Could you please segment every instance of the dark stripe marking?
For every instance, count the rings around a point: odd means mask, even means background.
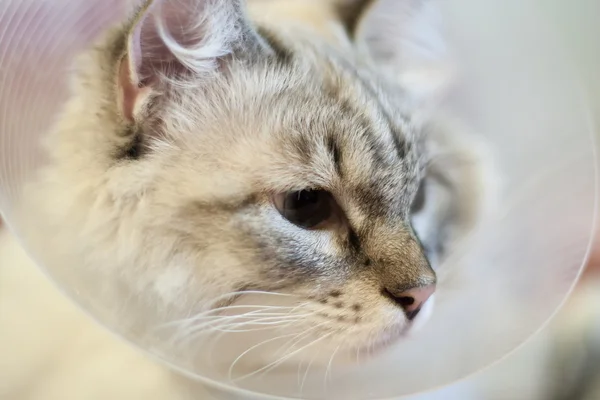
[[[341,153],[339,147],[336,142],[334,138],[330,136],[328,140],[327,146],[333,160],[334,165],[336,172],[341,179],[343,177],[341,165]]]

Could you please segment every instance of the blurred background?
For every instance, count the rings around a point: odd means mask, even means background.
[[[533,400],[600,400],[600,239],[596,236],[595,244],[582,277],[570,298],[549,325],[521,347],[495,365],[463,381],[443,389],[419,396],[411,397],[411,400]],[[593,115],[595,136],[600,141],[600,25],[597,20],[600,15],[600,0],[547,0],[547,14],[555,24],[557,32],[567,45],[581,75],[582,86],[587,95]]]
[[[600,240],[596,239],[596,243],[588,261],[586,270],[570,298],[552,321],[527,343],[493,366],[451,386],[409,398],[413,400],[595,400],[600,400]],[[547,14],[555,22],[557,31],[568,47],[581,75],[582,86],[588,96],[595,123],[596,138],[600,141],[600,44],[600,0],[547,0]],[[13,400],[2,396],[2,376],[0,376],[0,399]],[[11,247],[0,247],[0,251],[11,251]],[[0,230],[6,230],[0,222]],[[131,399],[142,398],[135,395]]]

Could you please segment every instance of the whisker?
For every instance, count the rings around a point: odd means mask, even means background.
[[[291,312],[289,313],[294,312],[299,309],[305,307],[305,306],[310,304],[310,302],[304,302],[302,303],[301,303],[292,308]]]
[[[239,323],[234,323],[224,327],[220,326],[212,329],[215,330],[222,331],[222,329],[232,329],[245,326],[246,325],[274,325],[274,327],[281,326],[289,325],[290,323],[297,322],[302,320],[303,315],[298,316],[292,315],[294,316],[274,317],[264,318],[255,320],[247,321]],[[228,332],[240,332],[235,330],[231,330]],[[288,324],[281,325],[286,322]]]
[[[279,365],[283,362],[288,359],[311,346],[325,339],[333,334],[333,332],[331,332],[311,342],[307,345],[300,348],[282,358],[263,367],[249,374],[245,375],[240,378],[236,379],[235,381],[246,379],[266,370],[271,369]]]
[[[244,295],[249,295],[253,294],[262,295],[267,295],[287,297],[298,297],[295,295],[282,293],[254,290],[245,290],[243,291],[231,292],[217,297],[210,301],[209,304],[214,304],[233,297],[238,297]]]
[[[269,339],[259,343],[251,347],[239,355],[232,363],[228,371],[228,376],[230,381],[233,381],[232,376],[233,378],[233,370],[236,364],[246,355],[253,350],[259,347],[277,340],[292,336],[294,336],[297,334],[286,334],[288,335],[284,335]]]
[[[247,324],[250,325],[259,321],[266,321],[294,319],[311,316],[314,313],[300,314],[280,313],[261,313],[260,310],[233,316],[224,316],[220,319],[216,321],[211,321],[207,323],[203,323],[189,329],[189,334],[193,334],[206,327],[210,328],[220,322],[227,322],[231,320],[245,319],[249,319],[249,321],[239,322],[233,322],[233,325],[239,324],[243,325]],[[266,317],[264,318],[255,318],[257,317]],[[218,326],[218,328],[222,328],[222,326]]]
[[[250,306],[232,306],[209,310],[184,319],[177,320],[166,323],[154,328],[155,330],[171,328],[181,325],[192,324],[202,319],[232,318],[244,315],[251,315],[251,313],[277,309],[281,310],[292,309],[292,307],[274,306],[263,306],[254,305]],[[227,310],[238,309],[254,309],[258,309],[253,311],[236,315],[211,315],[211,313]]]
[[[321,326],[329,323],[326,321],[311,327],[300,333],[295,337],[291,339],[278,349],[274,354],[280,354],[285,346],[285,352],[289,352],[291,350],[303,340],[307,337],[315,330]],[[270,370],[265,370],[261,375],[265,374]],[[281,362],[285,361],[286,358],[282,359],[281,358]],[[274,369],[278,364],[273,366]]]
[[[255,323],[258,324],[265,324],[270,322],[268,321],[285,321],[290,319],[299,320],[304,317],[312,315],[311,314],[297,315],[288,315],[284,314],[280,316],[270,316],[262,317],[262,315],[258,314],[259,318],[253,318],[247,321],[239,322],[234,322],[230,324],[235,326],[240,325],[250,325]]]
[[[230,306],[225,306],[212,309],[197,314],[193,316],[186,319],[192,321],[199,317],[209,315],[220,312],[225,311],[235,310],[242,309],[260,309],[269,310],[282,309],[293,309],[289,306],[276,306],[254,305],[232,305]]]
[[[288,306],[266,305],[234,305],[221,307],[204,311],[193,316],[169,322],[155,328],[156,329],[170,329],[174,330],[171,337],[172,346],[178,346],[186,351],[191,360],[198,356],[197,352],[203,349],[209,350],[203,357],[208,357],[208,362],[214,362],[214,351],[222,337],[227,334],[261,331],[280,329],[299,322],[300,320],[314,314],[305,312],[297,313],[311,302],[303,302]],[[277,296],[294,297],[298,296],[271,292],[251,291],[224,294],[215,300],[242,294],[267,294]],[[194,351],[190,351],[185,348],[204,335],[207,335],[205,343]],[[220,311],[242,310],[247,311],[237,315],[217,315]],[[291,334],[279,337],[279,339],[295,336]],[[247,352],[253,350],[248,348]]]
[[[301,373],[302,367],[305,361],[305,357],[301,357],[303,358],[299,361],[297,371],[297,386],[300,387],[301,381]]]
[[[325,391],[327,390],[327,386],[328,384],[331,380],[332,367],[333,361],[336,355],[340,349],[342,345],[341,343],[332,354],[325,372],[324,383],[324,387]]]
[[[275,353],[276,355],[281,352],[283,348],[287,346],[286,350],[284,351],[288,351],[291,349],[313,331],[320,327],[320,326],[325,325],[329,322],[325,321],[307,329],[300,333],[299,333],[297,337],[292,339],[279,348]],[[292,343],[290,345],[290,342],[294,342]]]
[[[282,325],[282,324],[257,328],[241,329],[216,329],[215,332],[232,333],[244,333],[262,331],[271,330],[291,325],[293,323],[298,321],[299,320],[294,320]]]
[[[209,360],[212,360],[214,350],[217,346],[218,341],[226,334],[226,332],[222,332],[218,334],[211,340],[209,351],[208,354]],[[309,302],[305,302],[295,307],[287,313],[284,314],[288,315],[304,306],[304,305],[309,304]],[[289,325],[295,323],[291,321]],[[288,325],[285,325],[281,327],[284,327]]]
[[[222,329],[226,329],[245,326],[244,325],[260,324],[263,321],[277,321],[283,318],[286,320],[291,317],[295,317],[287,314],[282,314],[279,316],[271,316],[263,318],[259,318],[262,316],[257,310],[254,315],[226,316],[222,317],[219,319],[201,323],[187,328],[183,330],[176,335],[174,335],[174,340],[183,340],[187,343],[198,338],[200,335],[213,333]],[[238,322],[241,319],[249,319],[249,320]]]
[[[211,327],[222,325],[233,320],[241,319],[259,316],[262,311],[261,309],[239,315],[227,316],[206,316],[196,321],[197,323],[194,325],[187,321],[177,325],[181,325],[177,331],[172,334],[171,341],[174,346],[179,342],[183,341],[182,345],[189,342],[206,331],[210,331]],[[279,313],[283,316],[288,315],[284,313]],[[275,313],[266,313],[270,315]]]
[[[304,376],[302,380],[302,382],[300,386],[300,397],[303,397],[303,389],[305,385],[309,372],[309,370],[313,364],[316,359],[317,355],[316,353],[312,358],[305,371]]]
[[[239,324],[243,325],[246,324],[251,324],[260,321],[283,320],[287,319],[304,317],[309,315],[291,315],[284,313],[278,315],[273,313],[265,314],[258,313],[253,315],[246,315],[227,317],[208,322],[208,323],[198,325],[193,327],[193,332],[197,331],[207,326],[215,325],[222,322],[229,322],[234,325]],[[235,322],[235,320],[242,320],[247,319],[242,322]],[[234,322],[230,322],[233,320]]]
[[[235,305],[225,306],[207,310],[189,317],[168,322],[157,326],[152,329],[154,331],[166,330],[167,329],[195,323],[202,319],[206,321],[211,318],[216,319],[223,317],[218,315],[211,315],[219,312],[240,309],[251,309],[258,308],[254,311],[281,310],[279,311],[289,310],[290,313],[293,312],[309,303],[305,302],[292,307],[293,306],[255,305]],[[274,292],[254,291],[241,291],[226,294],[218,297],[212,301],[213,303],[225,298],[243,294],[267,294],[276,296],[293,297],[297,297],[293,295]],[[249,315],[252,313],[243,313]]]

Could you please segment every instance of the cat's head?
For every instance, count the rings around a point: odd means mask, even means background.
[[[95,272],[103,293],[143,305],[148,309],[131,318],[146,327],[183,319],[180,333],[221,332],[261,327],[261,337],[291,335],[328,359],[333,348],[349,354],[394,342],[430,313],[436,277],[429,258],[439,255],[440,243],[420,240],[411,222],[417,213],[441,233],[449,215],[439,213],[441,197],[429,196],[427,122],[422,118],[439,85],[429,85],[441,75],[427,72],[424,79],[417,72],[434,64],[427,52],[438,45],[428,4],[408,0],[374,1],[347,36],[351,46],[337,47],[306,34],[272,24],[256,26],[247,18],[242,0],[157,0],[147,3],[123,29],[114,30],[98,48],[85,54],[78,66],[74,94],[47,145],[53,161],[44,173],[46,218],[54,222],[56,246],[79,261],[73,267]],[[218,320],[224,313],[238,317]]]

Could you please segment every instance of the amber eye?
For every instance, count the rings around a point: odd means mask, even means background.
[[[278,195],[274,197],[274,204],[283,217],[292,223],[305,229],[318,229],[331,218],[333,210],[333,201],[332,196],[328,192],[321,190],[301,190]]]

